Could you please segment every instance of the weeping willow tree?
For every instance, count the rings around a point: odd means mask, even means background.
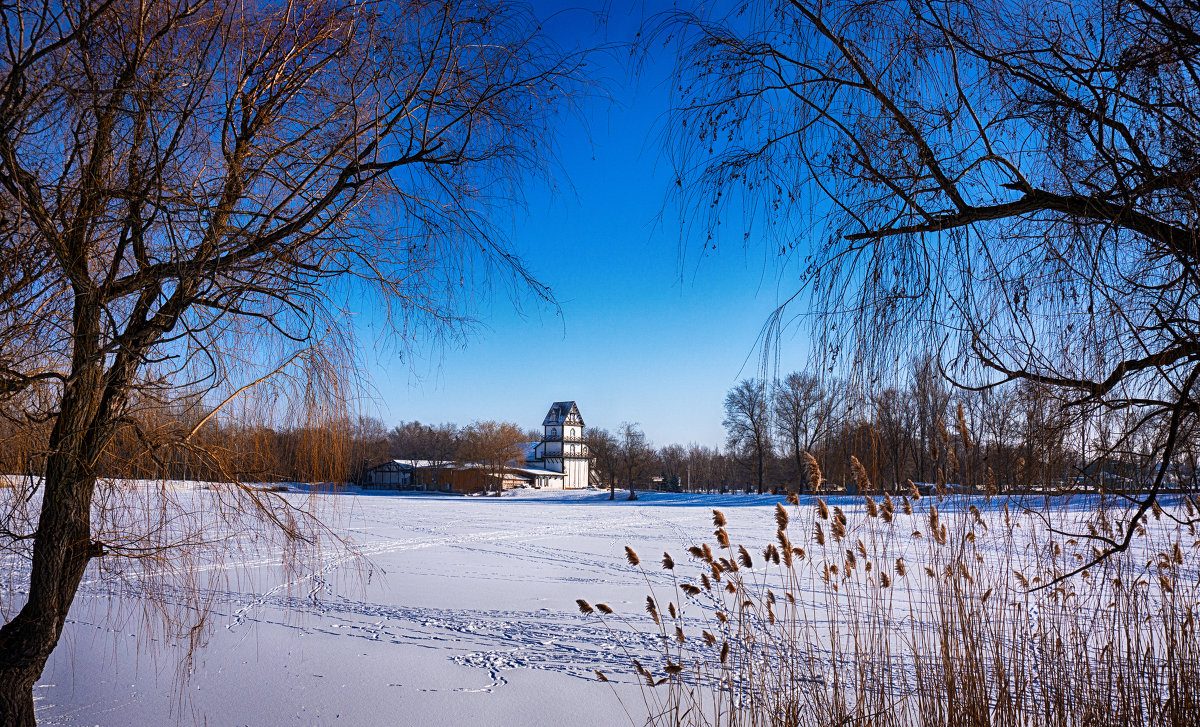
[[[554,123],[578,91],[579,59],[549,42],[527,10],[503,2],[304,0],[252,3],[203,0],[88,0],[71,4],[46,1],[5,6],[0,23],[0,408],[26,465],[0,489],[0,554],[9,579],[0,599],[0,725],[33,724],[32,687],[56,645],[84,573],[136,578],[151,604],[156,582],[184,586],[183,621],[166,624],[176,636],[202,620],[208,583],[191,566],[220,556],[223,532],[249,532],[280,547],[299,568],[329,535],[303,502],[245,483],[256,464],[222,445],[221,427],[289,426],[308,435],[300,444],[313,470],[328,476],[359,370],[348,314],[366,310],[404,341],[459,330],[467,287],[502,280],[549,299],[496,232],[494,219],[518,199],[522,180],[547,172]],[[165,464],[188,457],[222,479],[199,496],[163,483],[138,487],[106,476],[117,450]]]
[[[987,388],[1020,380],[1036,386],[1077,422],[1122,420],[1121,436],[1098,453],[1096,430],[1080,445],[1094,456],[1135,449],[1149,460],[1119,536],[1094,538],[1104,555],[1124,549],[1155,498],[1200,410],[1194,383],[1200,371],[1200,318],[1197,222],[1200,218],[1200,5],[1188,0],[970,1],[868,0],[864,2],[763,0],[738,3],[720,12],[662,15],[660,33],[679,45],[669,133],[678,201],[687,227],[707,248],[728,240],[763,240],[782,271],[798,280],[792,305],[809,305],[823,366],[845,365],[881,378],[917,344],[940,351],[940,365],[965,385]],[[776,336],[791,316],[782,308],[767,330]]]

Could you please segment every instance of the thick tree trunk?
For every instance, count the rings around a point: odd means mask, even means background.
[[[59,640],[66,617],[93,552],[90,529],[90,505],[95,479],[80,472],[82,462],[60,449],[53,451],[48,461],[42,511],[34,542],[28,600],[19,613],[0,629],[0,727],[34,726],[32,689]]]
[[[98,307],[79,296],[75,313],[76,336],[72,374],[63,392],[58,415],[50,435],[40,515],[33,541],[28,599],[18,614],[0,629],[0,727],[22,727],[35,724],[31,691],[59,640],[69,610],[91,558],[99,554],[91,539],[91,505],[96,481],[94,465],[103,444],[109,413],[116,402],[105,399],[105,378],[98,355]]]
[[[26,678],[0,670],[0,726],[7,727],[26,727],[36,725],[32,689],[37,676]]]

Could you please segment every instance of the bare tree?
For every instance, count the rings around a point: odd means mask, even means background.
[[[911,459],[912,451],[917,442],[914,436],[916,413],[908,392],[889,387],[872,398],[873,424],[878,440],[881,474],[887,474],[889,482],[876,482],[886,489],[897,490],[906,480],[905,473]]]
[[[724,404],[725,417],[723,422],[727,433],[727,445],[730,453],[745,458],[750,462],[758,494],[763,494],[767,462],[772,452],[771,429],[771,405],[765,381],[750,379],[741,381],[727,394]]]
[[[1062,405],[1082,412],[1136,408],[1141,426],[1169,434],[1151,453],[1166,470],[1182,433],[1200,410],[1193,383],[1200,372],[1200,290],[1196,220],[1200,218],[1200,94],[1200,42],[1195,31],[1196,0],[1053,0],[1049,2],[872,0],[867,2],[751,2],[736,16],[671,15],[666,26],[683,41],[678,61],[680,100],[671,127],[682,204],[715,230],[729,200],[747,200],[743,218],[765,215],[783,238],[771,244],[787,253],[801,236],[821,240],[801,278],[820,317],[817,329],[831,356],[853,350],[853,359],[880,368],[890,366],[912,341],[938,341],[958,375],[978,376],[975,387],[1022,379],[1055,388]],[[1123,533],[1114,538],[1089,536],[1104,554],[1124,550],[1160,488],[1160,476],[1134,504]],[[853,349],[840,347],[845,332],[853,333]]]
[[[1012,387],[997,387],[980,391],[980,426],[985,466],[993,472],[990,476],[997,491],[1002,493],[1015,485],[1015,480],[1012,453],[1016,436],[1016,429],[1019,425],[1016,409],[1017,403]],[[1109,449],[1107,442],[1097,441],[1105,450]]]
[[[525,462],[525,454],[521,445],[525,441],[525,433],[518,425],[508,422],[499,422],[488,420],[473,423],[462,430],[460,439],[459,458],[483,466],[488,474],[488,479],[496,495],[500,495],[503,490],[504,474],[507,467],[522,467]]]
[[[388,460],[390,447],[388,433],[382,422],[375,417],[359,416],[350,427],[345,466],[347,478],[355,482],[361,482],[367,470]]]
[[[724,457],[718,452],[709,447],[693,443],[687,448],[687,462],[689,491],[700,489],[710,491],[724,486],[726,473]]]
[[[1060,402],[1056,400],[1057,390],[1034,382],[1024,381],[1018,388],[1016,394],[1019,432],[1017,481],[1023,489],[1037,489],[1041,491],[1063,491],[1068,489],[1067,479],[1070,474],[1066,441],[1073,427]]]
[[[787,375],[775,389],[773,403],[773,413],[780,431],[794,461],[799,485],[804,471],[804,454],[811,451],[829,426],[834,409],[834,398],[831,391],[820,378],[812,374],[794,372]]]
[[[629,491],[628,499],[633,500],[637,499],[635,488],[637,482],[648,474],[652,459],[653,451],[644,433],[638,423],[622,422],[618,428],[617,438],[619,446],[619,456],[620,468]],[[610,499],[614,496],[610,492]]]
[[[682,486],[682,481],[685,474],[688,452],[681,444],[670,444],[659,449],[657,457],[665,485],[674,486]]]
[[[455,461],[459,451],[461,432],[455,424],[425,425],[415,421],[402,423],[393,429],[389,436],[392,456],[401,459],[425,460],[432,469],[434,488],[440,488],[442,471]]]
[[[426,425],[417,421],[400,423],[388,434],[391,455],[396,458],[405,459],[421,459],[446,463],[453,461],[459,446],[460,429],[454,424]]]
[[[5,4],[0,23],[0,401],[18,420],[51,422],[38,491],[7,492],[0,541],[27,554],[29,595],[0,627],[0,724],[33,724],[32,686],[57,643],[78,585],[89,565],[113,559],[149,557],[203,538],[152,527],[197,504],[165,493],[149,523],[116,517],[93,504],[119,502],[126,492],[99,478],[98,465],[120,430],[138,426],[137,407],[158,406],[184,391],[193,395],[192,425],[134,432],[148,450],[191,450],[236,483],[220,452],[205,448],[205,430],[242,416],[300,423],[342,418],[353,393],[353,346],[336,300],[366,300],[388,315],[398,333],[455,331],[462,320],[458,290],[487,269],[529,279],[488,218],[517,197],[519,180],[546,168],[550,122],[569,97],[578,63],[547,42],[527,12],[501,2],[415,2],[174,0],[51,2]],[[312,542],[314,527],[288,500],[232,483],[211,493],[225,520],[264,520],[293,547]]]
[[[596,474],[598,480],[602,485],[607,482],[610,490],[610,500],[615,500],[615,486],[619,465],[619,445],[616,439],[608,430],[597,427],[591,427],[584,432],[584,439],[590,459],[591,468]]]
[[[912,362],[912,372],[911,393],[916,409],[917,450],[915,454],[917,480],[923,482],[931,482],[934,478],[933,474],[938,423],[947,417],[952,394],[946,380],[941,376],[935,359],[930,354],[922,354],[915,357]]]

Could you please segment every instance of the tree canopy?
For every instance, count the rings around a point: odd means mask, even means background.
[[[820,367],[848,366],[873,380],[888,377],[916,341],[941,350],[936,362],[966,386],[988,387],[1019,379],[1042,386],[1073,417],[1133,415],[1141,424],[1128,433],[1153,432],[1151,451],[1166,469],[1180,433],[1200,411],[1193,384],[1200,373],[1200,317],[1197,254],[1200,43],[1195,21],[1200,6],[1187,0],[918,2],[911,0],[747,2],[729,15],[673,13],[664,17],[664,30],[681,39],[671,135],[679,201],[687,218],[707,227],[709,245],[721,240],[722,222],[742,222],[762,235],[786,269],[798,269],[798,299],[812,304]],[[1131,526],[1119,538],[1096,541],[1106,553],[1127,547]],[[1158,484],[1136,505],[1133,522],[1151,506]],[[789,318],[780,311],[772,335]]]
[[[91,1],[69,4],[46,1],[6,6],[0,24],[0,408],[10,420],[52,423],[39,448],[46,475],[6,489],[0,548],[18,551],[30,577],[28,598],[0,603],[0,723],[33,723],[30,689],[57,640],[80,579],[92,561],[139,560],[203,541],[204,522],[179,516],[197,504],[162,487],[160,500],[140,520],[119,504],[130,491],[101,478],[106,450],[124,432],[150,452],[188,450],[224,475],[207,511],[220,520],[267,520],[288,544],[311,543],[318,528],[287,501],[245,484],[219,447],[206,446],[204,432],[223,418],[345,422],[357,364],[348,301],[367,306],[400,337],[453,331],[463,320],[464,289],[498,271],[547,298],[497,232],[494,215],[518,200],[523,180],[546,171],[553,149],[551,126],[578,88],[579,59],[559,51],[522,7],[500,2],[379,2],[286,0],[258,3],[201,0]],[[187,416],[156,419],[151,412],[184,402]],[[317,454],[336,441],[313,441]]]

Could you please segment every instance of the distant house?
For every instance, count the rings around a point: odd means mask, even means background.
[[[562,488],[563,474],[535,468],[505,467],[498,472],[477,463],[459,463],[441,469],[435,482],[435,473],[430,467],[414,470],[415,481],[419,483],[420,489],[461,494],[472,494],[496,491],[496,478],[501,480],[500,489],[507,490],[519,487]]]
[[[565,489],[579,489],[588,487],[590,483],[590,456],[583,438],[584,421],[574,400],[553,403],[543,422],[544,433],[542,442],[532,443],[526,454],[526,464],[528,468],[566,475],[561,481],[550,484]]]
[[[538,468],[512,466],[503,468],[497,475],[483,465],[471,462],[462,463],[442,462],[426,460],[392,460],[367,470],[363,477],[361,485],[364,490],[409,490],[469,494],[495,490],[495,478],[500,476],[502,489],[524,487],[564,489],[565,474]]]
[[[414,474],[416,479],[424,490],[466,494],[480,493],[495,489],[493,475],[489,470],[473,463],[452,464],[436,472],[431,468],[418,469]],[[508,489],[519,484],[505,476],[501,487]]]
[[[362,476],[361,485],[363,489],[372,490],[396,490],[413,489],[413,469],[412,460],[393,460],[368,469]]]
[[[583,438],[584,423],[575,401],[554,402],[543,422],[544,434],[542,442],[523,443],[524,461],[510,461],[508,465],[497,472],[477,462],[456,462],[425,460],[392,460],[366,470],[360,481],[364,490],[412,490],[469,494],[497,490],[495,479],[500,478],[502,490],[523,487],[561,489],[580,489],[590,485],[590,456]]]
[[[381,464],[366,470],[360,482],[364,490],[411,490],[440,489],[438,485],[441,473],[454,466],[453,462],[438,460],[395,459]],[[418,472],[425,472],[424,476],[418,476]],[[432,487],[427,483],[433,483]]]

